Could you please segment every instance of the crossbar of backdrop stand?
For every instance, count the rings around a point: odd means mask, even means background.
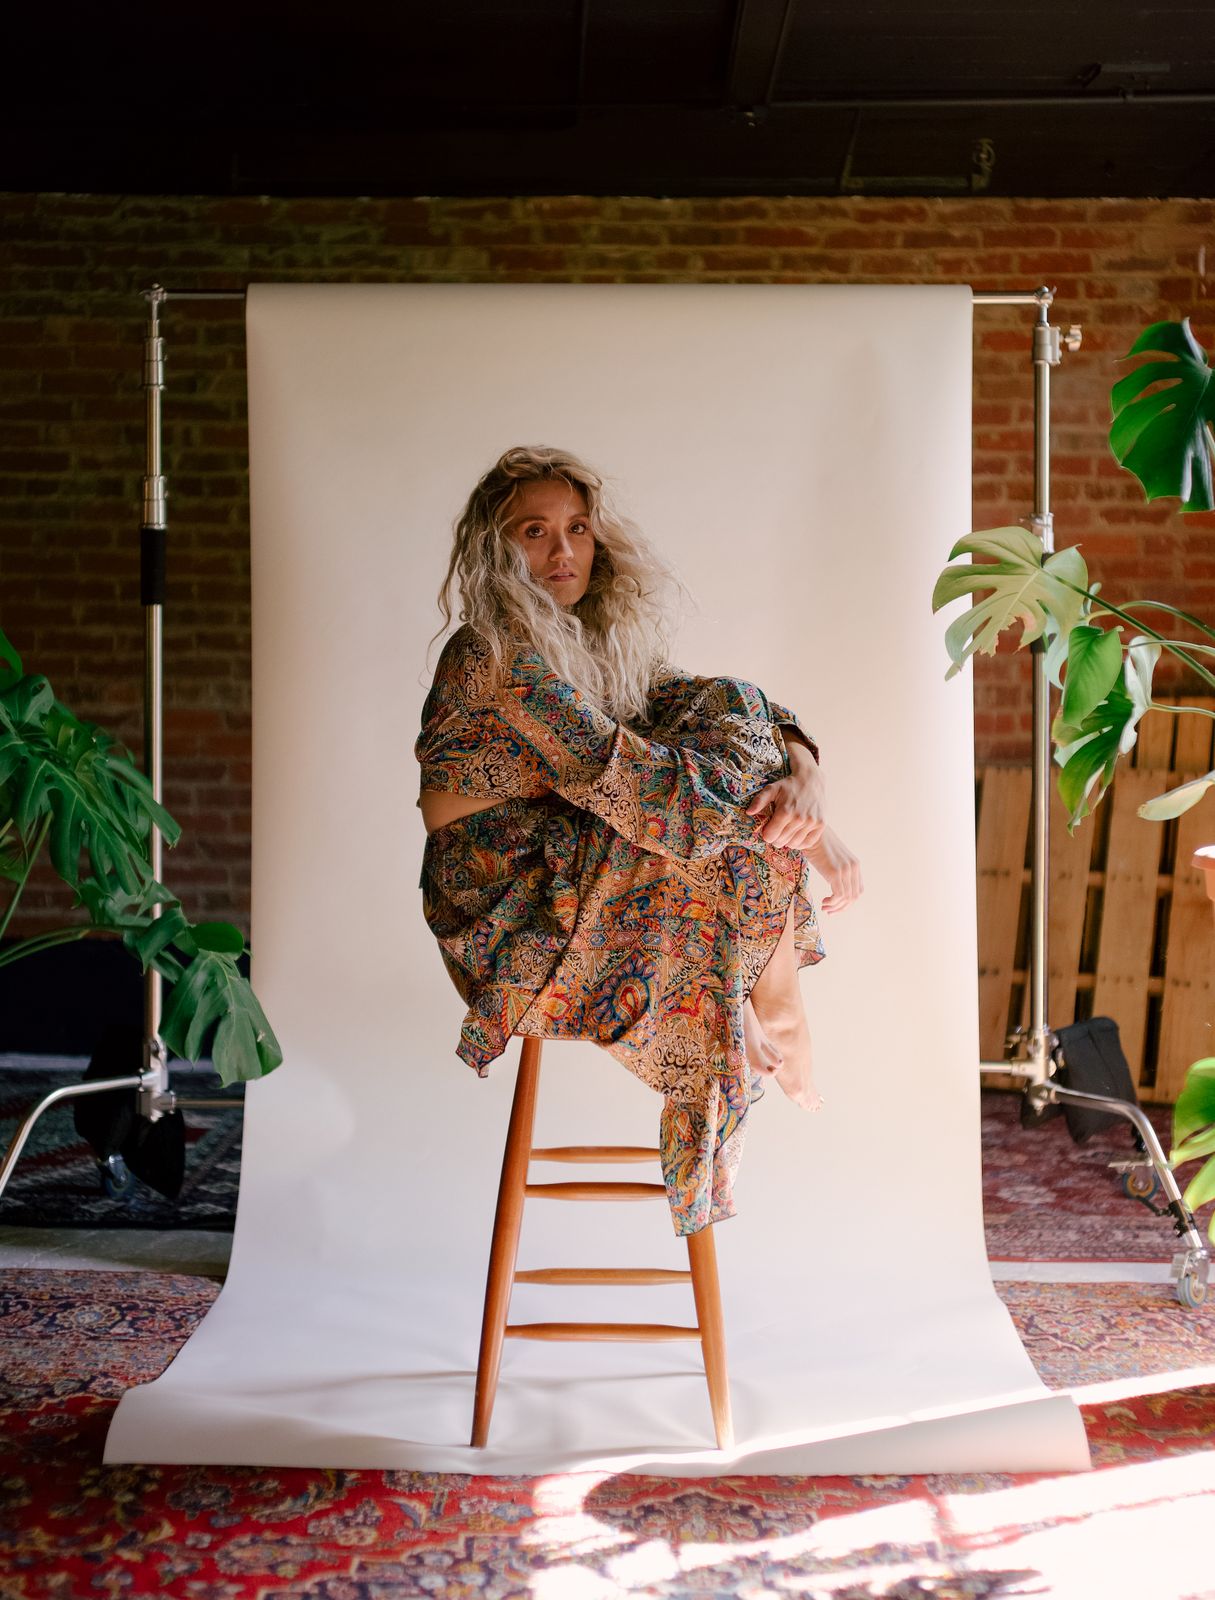
[[[141,601],[145,609],[144,769],[157,802],[163,799],[163,616],[167,535],[167,481],[162,458],[163,395],[165,384],[165,344],[159,322],[161,308],[172,301],[245,301],[246,291],[171,291],[156,283],[140,292],[150,311],[143,362],[146,397],[146,458],[141,525]],[[1034,846],[1031,879],[1031,1026],[1018,1061],[980,1064],[998,1070],[1013,1070],[1033,1083],[1042,1084],[1050,1077],[1052,1036],[1046,1020],[1049,751],[1049,690],[1041,647],[1035,644],[1033,664]],[[1044,286],[1031,290],[971,291],[975,305],[1034,305],[1038,311],[1033,333],[1035,485],[1033,522],[1049,551],[1053,545],[1049,498],[1049,366],[1060,361],[1060,334],[1047,320],[1055,290]],[[0,1192],[34,1121],[47,1105],[74,1093],[139,1084],[139,1113],[152,1121],[177,1107],[198,1103],[179,1098],[169,1089],[167,1053],[160,1035],[163,996],[160,974],[150,968],[144,978],[144,1064],[138,1079],[96,1080],[44,1099],[22,1126],[0,1172]],[[162,836],[153,824],[148,856],[154,877],[161,877]],[[1072,327],[1067,338],[1068,349],[1079,347],[1080,330]],[[214,1107],[239,1101],[208,1101]]]
[[[145,612],[144,769],[156,801],[163,802],[163,616],[167,538],[167,483],[162,454],[163,397],[165,385],[165,342],[160,327],[161,309],[171,302],[244,302],[247,291],[178,291],[154,283],[139,293],[149,306],[142,379],[146,395],[146,455],[141,518],[141,599]],[[34,1108],[17,1132],[0,1167],[0,1195],[37,1118],[52,1104],[79,1094],[138,1086],[139,1114],[152,1121],[180,1107],[203,1104],[215,1107],[241,1104],[233,1100],[196,1101],[180,1098],[169,1088],[167,1054],[160,1032],[164,991],[160,974],[151,968],[144,974],[144,1033],[143,1066],[139,1076],[97,1080],[56,1090]],[[1041,812],[1041,827],[1036,825],[1032,898],[1035,933],[1032,952],[1034,967],[1031,1039],[1041,1041],[1026,1075],[1041,1083],[1049,1074],[1048,1032],[1045,1022],[1046,947],[1046,801],[1049,775],[1049,720],[1039,707],[1048,704],[1048,688],[1034,699],[1035,773],[1042,772],[1034,787],[1035,816]],[[1047,515],[1045,464],[1049,458],[1048,388],[1044,379],[1035,382],[1035,522]],[[1037,341],[1055,293],[1046,286],[1031,290],[972,291],[972,301],[979,305],[1034,305],[1039,313],[1035,331],[1035,364],[1041,359]],[[149,863],[154,877],[161,878],[164,845],[160,831],[153,823],[149,843]],[[1035,684],[1044,676],[1041,656],[1034,656]],[[1012,1063],[984,1064],[1002,1070],[1016,1070]]]
[[[1053,1052],[1058,1042],[1047,1017],[1050,748],[1050,689],[1042,640],[1032,643],[1032,827],[1028,1033],[1019,1029],[1008,1038],[1009,1060],[980,1063],[980,1070],[1003,1071],[1023,1079],[1030,1098],[1039,1104],[1053,1100],[1092,1101],[1093,1097],[1055,1084]],[[164,385],[164,350],[158,322],[159,307],[169,301],[244,301],[245,291],[169,291],[157,284],[142,292],[149,304],[150,318],[145,378],[148,394],[148,453],[143,533],[145,569],[159,582],[155,593],[148,599],[145,707],[145,769],[157,800],[161,800],[162,696],[162,627],[166,492],[161,460],[161,408]],[[1048,320],[1055,289],[1042,285],[1034,290],[971,291],[974,305],[1032,305],[1038,308],[1032,331],[1031,358],[1034,371],[1034,479],[1032,527],[1041,537],[1045,554],[1054,551],[1053,516],[1050,507],[1050,368],[1061,363],[1063,348],[1073,353],[1081,347],[1081,327],[1072,324],[1065,335]],[[1103,1103],[1135,1125],[1167,1196],[1184,1249],[1174,1258],[1173,1271],[1183,1303],[1198,1304],[1205,1298],[1209,1259],[1150,1122],[1138,1107],[1114,1100]],[[168,1088],[166,1051],[160,1037],[161,976],[150,968],[145,977],[145,1065],[141,1080],[140,1111],[152,1120],[181,1103]],[[159,878],[160,834],[152,827],[153,873]]]

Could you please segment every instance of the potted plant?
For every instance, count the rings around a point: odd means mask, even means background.
[[[74,905],[86,909],[90,921],[31,936],[0,950],[0,967],[98,931],[115,932],[145,972],[154,967],[167,987],[160,1033],[170,1051],[195,1061],[210,1047],[215,1067],[224,1085],[265,1075],[281,1063],[282,1050],[238,961],[247,950],[243,933],[229,922],[189,922],[173,893],[151,875],[145,844],[154,823],[170,846],[180,837],[180,827],[152,795],[151,786],[120,743],[98,726],[78,719],[55,696],[46,677],[26,674],[15,648],[0,631],[0,878],[12,885],[7,905],[0,912],[0,939],[5,934],[31,872],[45,846],[57,876],[74,892]]]
[[[1051,729],[1060,795],[1067,807],[1069,832],[1101,801],[1120,761],[1136,743],[1138,723],[1148,709],[1212,717],[1205,707],[1173,705],[1152,699],[1153,674],[1162,654],[1167,653],[1215,692],[1215,630],[1195,616],[1154,599],[1106,602],[1075,545],[1047,554],[1039,535],[1020,525],[972,533],[955,544],[949,561],[968,554],[977,560],[944,568],[931,598],[934,611],[967,594],[975,602],[946,629],[951,678],[975,652],[994,653],[1000,636],[1020,624],[1020,647],[1041,640],[1049,679],[1062,693]],[[1214,461],[1215,375],[1187,320],[1155,322],[1141,333],[1125,356],[1155,355],[1113,385],[1110,445],[1117,460],[1139,478],[1148,499],[1177,497],[1184,513],[1215,510]],[[1215,1057],[1192,1064],[1174,1110],[1172,1163],[1209,1157],[1187,1187],[1184,1201],[1193,1209],[1215,1196]],[[1215,770],[1141,804],[1140,816],[1163,822],[1197,804],[1215,783]],[[1143,614],[1174,620],[1168,635],[1151,626]],[[1206,883],[1215,900],[1215,847]]]

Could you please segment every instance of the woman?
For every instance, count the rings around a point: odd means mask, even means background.
[[[797,1104],[819,1108],[796,970],[825,955],[807,885],[807,861],[829,881],[826,910],[841,910],[862,890],[857,860],[825,824],[816,746],[790,713],[741,680],[692,678],[664,664],[664,594],[669,574],[630,525],[611,508],[600,477],[569,453],[543,448],[510,449],[479,481],[461,515],[440,602],[448,624],[458,586],[462,624],[443,648],[417,743],[427,840],[422,877],[425,915],[467,1009],[457,1053],[483,1077],[512,1034],[595,1040],[665,1097],[660,1133],[663,1174],[677,1234],[688,1234],[734,1213],[732,1190],[747,1108],[771,1075]]]

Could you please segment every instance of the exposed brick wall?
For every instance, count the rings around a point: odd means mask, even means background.
[[[136,534],[143,458],[142,288],[156,278],[171,288],[239,288],[252,281],[524,281],[968,282],[976,288],[1058,286],[1055,322],[1084,324],[1085,350],[1054,373],[1054,499],[1058,543],[1078,541],[1112,599],[1138,591],[1215,615],[1214,518],[1181,518],[1172,504],[1146,505],[1136,481],[1116,467],[1106,448],[1107,398],[1117,359],[1149,321],[1192,314],[1199,338],[1212,339],[1204,250],[1215,245],[1212,204],[1202,201],[719,198],[368,199],[158,198],[0,195],[0,219],[11,262],[0,282],[0,527],[0,619],[33,670],[45,672],[67,704],[140,748],[143,651]],[[166,802],[186,830],[165,871],[190,913],[247,920],[250,764],[247,482],[240,307],[204,303],[170,310],[166,461],[171,474],[169,600],[166,610]],[[976,312],[974,526],[1012,522],[1030,509],[1032,457],[1028,308],[1011,306]],[[981,759],[1023,760],[1027,750],[1026,656],[1004,655],[976,666],[976,734]],[[48,875],[32,885],[13,933],[60,921],[64,900]],[[942,560],[956,531],[942,530]]]

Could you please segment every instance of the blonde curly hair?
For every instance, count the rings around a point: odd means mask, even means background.
[[[459,619],[477,631],[500,662],[511,645],[522,640],[533,645],[555,673],[618,721],[645,722],[651,680],[666,658],[670,595],[679,585],[669,567],[657,556],[634,525],[614,508],[602,477],[570,452],[542,446],[508,449],[477,483],[455,524],[452,556],[438,597],[446,629],[453,619],[453,593],[459,592]],[[594,539],[594,554],[587,592],[575,605],[563,608],[531,574],[524,549],[506,533],[512,509],[523,484],[556,480],[583,494]]]

